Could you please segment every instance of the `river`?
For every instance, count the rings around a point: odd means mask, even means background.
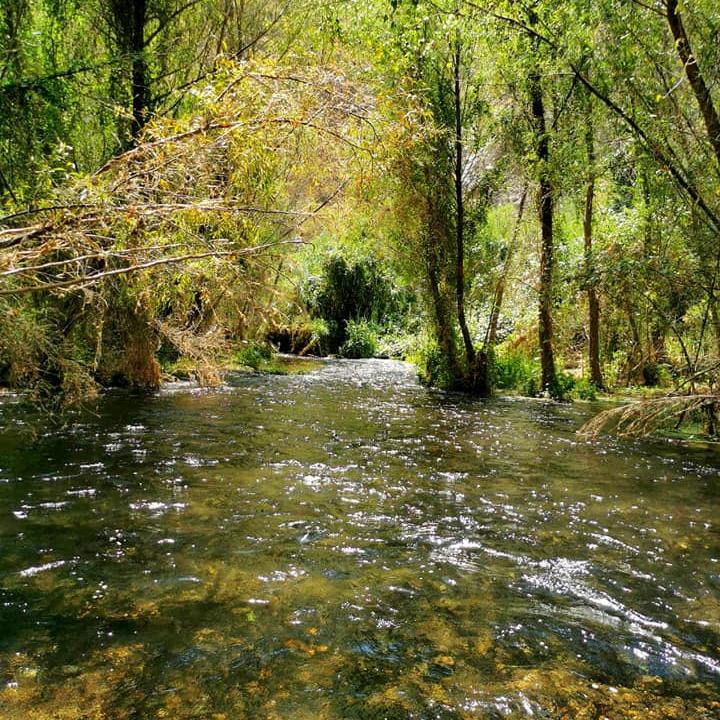
[[[331,361],[302,376],[231,376],[224,387],[206,391],[178,384],[146,397],[113,392],[61,429],[6,399],[0,406],[0,718],[35,719],[368,720],[498,718],[720,718],[720,451],[655,442],[583,441],[574,433],[594,408],[517,399],[475,400],[419,387],[411,366],[394,361]]]

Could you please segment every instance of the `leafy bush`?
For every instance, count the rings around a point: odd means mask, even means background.
[[[576,379],[571,375],[561,371],[556,374],[555,380],[550,387],[543,389],[540,385],[540,367],[538,361],[528,357],[525,353],[511,349],[507,349],[495,355],[492,365],[492,379],[495,387],[507,390],[514,390],[529,397],[537,397],[545,390],[549,396],[557,400],[569,400],[574,392],[584,399],[595,399],[590,393],[596,389],[587,381],[581,381],[576,387]]]
[[[4,319],[0,326],[0,385],[14,387],[29,386],[40,383],[43,365],[47,363],[47,357],[55,345],[50,335],[51,331],[40,314],[29,310],[23,311],[2,301],[0,308]]]
[[[404,359],[408,358],[412,353],[416,340],[416,336],[410,334],[409,331],[402,331],[394,330],[380,335],[378,339],[378,345],[376,355],[378,357]]]
[[[316,283],[308,285],[304,290],[305,301],[312,316],[324,320],[327,326],[327,351],[344,353],[342,348],[349,338],[350,321],[365,321],[384,324],[398,308],[398,302],[389,279],[377,261],[371,258],[358,260],[351,264],[343,257],[337,256],[328,260],[324,265],[321,278]]]
[[[593,382],[585,378],[583,378],[575,382],[575,394],[579,399],[593,401],[597,399],[598,388]]]
[[[533,376],[528,378],[526,382],[522,387],[522,394],[528,397],[536,397],[540,395],[540,390],[539,377]]]
[[[415,353],[409,358],[417,367],[419,380],[425,385],[437,387],[444,389],[450,389],[455,386],[456,379],[444,355],[436,341],[426,341],[418,347]]]
[[[547,389],[550,396],[556,400],[562,401],[566,401],[570,400],[576,381],[574,377],[568,373],[560,371],[556,373],[554,380]]]
[[[372,326],[368,322],[360,320],[359,321],[349,320],[346,325],[346,339],[339,350],[340,355],[347,358],[369,358],[375,356],[377,349],[377,336],[375,331]]]
[[[507,350],[495,355],[493,362],[492,377],[493,383],[498,389],[515,390],[530,396],[538,395],[539,389],[539,367],[536,361],[528,357],[523,353],[512,350]]]
[[[32,307],[1,301],[0,312],[5,320],[0,326],[0,386],[29,390],[24,399],[31,401],[41,401],[45,409],[54,411],[66,408],[97,395],[98,387],[92,373],[93,353],[83,333],[84,325],[79,322],[74,325],[64,320],[54,303],[36,304],[40,307]]]
[[[646,362],[642,369],[642,373],[644,384],[648,387],[668,387],[672,382],[671,374],[667,364],[655,362]]]
[[[249,367],[256,371],[263,366],[268,364],[273,358],[273,353],[271,348],[267,345],[254,342],[250,342],[239,350],[233,357],[237,364]]]

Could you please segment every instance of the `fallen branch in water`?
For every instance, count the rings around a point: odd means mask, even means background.
[[[700,411],[705,412],[708,425],[708,434],[713,435],[716,431],[715,419],[720,405],[720,395],[715,394],[670,396],[637,402],[603,411],[587,422],[578,430],[578,434],[590,437],[597,437],[602,431],[611,429],[618,435],[637,438],[646,437],[672,421],[682,420],[687,416]]]

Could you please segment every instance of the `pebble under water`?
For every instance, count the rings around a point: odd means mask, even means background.
[[[498,718],[720,719],[720,451],[650,442],[584,441],[574,432],[596,409],[584,404],[565,406],[523,399],[478,400],[426,390],[417,384],[412,366],[392,361],[331,361],[302,376],[231,376],[223,388],[202,391],[178,384],[150,397],[113,393],[61,430],[7,399],[0,406],[0,712],[2,720],[38,719],[368,720]]]

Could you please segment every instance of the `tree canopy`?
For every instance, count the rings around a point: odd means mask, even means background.
[[[141,0],[7,0],[0,12],[0,306],[8,319],[0,332],[0,377],[5,384],[83,395],[100,384],[154,385],[184,362],[206,382],[215,378],[234,347],[275,338],[302,350],[339,349],[352,333],[361,348],[414,359],[428,383],[485,394],[496,388],[563,398],[630,386],[660,386],[673,393],[715,393],[720,352],[720,130],[718,86],[720,9],[709,0],[447,1],[407,0],[325,3]],[[376,301],[393,312],[363,313],[343,309],[377,302],[370,297],[347,299],[370,288],[393,295]],[[375,274],[362,291],[347,278],[368,268]]]

